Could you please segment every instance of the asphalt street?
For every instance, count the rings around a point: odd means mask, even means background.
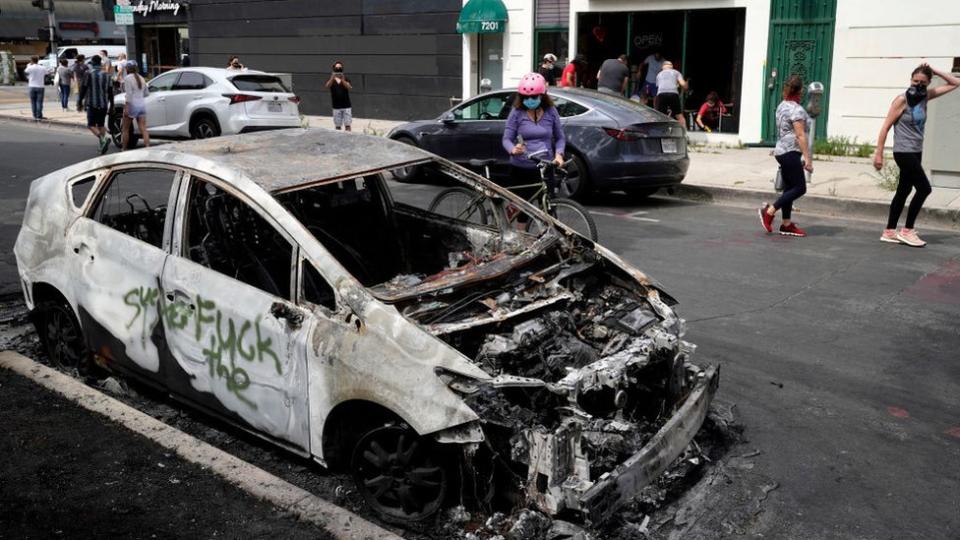
[[[751,537],[849,539],[959,538],[960,534],[960,304],[960,235],[918,228],[931,245],[921,250],[878,242],[883,224],[805,216],[801,199],[793,216],[811,235],[803,240],[763,234],[754,209],[695,204],[659,196],[640,204],[615,194],[591,200],[602,243],[659,281],[676,298],[689,325],[688,340],[698,344],[698,362],[722,365],[720,396],[735,405],[746,439],[740,452],[751,451],[754,477],[770,485],[754,509],[732,528]],[[96,154],[94,137],[79,131],[10,122],[0,124],[0,292],[18,289],[12,249],[31,179]],[[686,538],[719,538],[730,534],[726,515],[730,509],[708,493]],[[408,186],[411,195],[429,196],[435,186]],[[10,407],[0,392],[0,410]]]

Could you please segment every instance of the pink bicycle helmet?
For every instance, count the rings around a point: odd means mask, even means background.
[[[518,91],[520,95],[527,96],[534,96],[544,94],[546,93],[546,82],[543,76],[538,73],[531,72],[523,76],[518,86]]]

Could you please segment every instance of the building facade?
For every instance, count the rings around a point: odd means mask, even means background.
[[[773,115],[785,78],[796,72],[808,81],[819,80],[825,84],[824,112],[818,120],[817,137],[844,136],[862,142],[874,142],[892,98],[907,87],[910,71],[923,60],[944,71],[960,64],[960,1],[932,0],[905,5],[893,0],[465,0],[464,13],[473,4],[501,3],[507,15],[496,38],[484,33],[463,33],[463,96],[476,95],[484,78],[503,88],[516,85],[523,74],[535,69],[544,53],[555,53],[562,61],[584,53],[590,66],[581,73],[587,86],[595,85],[596,72],[603,60],[627,53],[634,72],[655,49],[682,71],[692,86],[683,108],[689,112],[696,110],[710,90],[718,92],[724,102],[733,104],[722,133],[696,135],[712,141],[769,145],[775,138]],[[960,96],[960,91],[931,104],[931,127],[936,127],[937,108],[950,109]],[[960,133],[952,140],[960,145]]]
[[[245,66],[252,69],[291,74],[295,92],[303,99],[301,109],[306,114],[330,114],[330,93],[324,87],[335,61],[342,61],[353,86],[351,97],[354,116],[363,118],[410,119],[438,116],[461,92],[461,42],[455,28],[461,5],[460,0],[384,0],[344,1],[316,0],[253,0],[226,2],[215,0],[191,0],[189,7],[189,29],[190,57],[192,65],[225,66],[229,55],[238,55]]]

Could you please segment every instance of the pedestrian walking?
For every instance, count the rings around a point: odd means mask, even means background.
[[[86,76],[89,71],[89,66],[85,63],[86,58],[83,54],[79,54],[75,59],[74,66],[73,64],[74,77],[78,85],[78,89],[76,106],[76,110],[81,113],[84,109],[84,96],[83,87],[87,79]]]
[[[806,181],[804,170],[813,173],[812,159],[808,142],[810,118],[806,111],[800,104],[803,82],[799,75],[791,75],[785,83],[783,90],[783,99],[777,107],[775,115],[778,137],[774,151],[774,155],[780,166],[780,171],[784,184],[784,191],[772,205],[765,203],[759,212],[761,223],[765,231],[769,233],[773,232],[773,221],[778,210],[782,211],[782,224],[779,229],[779,233],[786,236],[805,237],[807,233],[791,220],[793,202],[806,193]]]
[[[344,73],[344,66],[342,62],[336,61],[332,67],[332,72],[329,79],[325,84],[325,87],[330,89],[331,95],[333,120],[336,131],[342,128],[346,131],[351,131],[352,117],[352,107],[349,95],[352,85],[349,79]]]
[[[145,99],[149,94],[148,86],[143,78],[137,71],[137,63],[133,61],[128,61],[125,66],[125,75],[123,83],[125,102],[122,124],[122,149],[127,151],[134,120],[136,121],[145,147],[150,147],[149,135],[146,120],[147,111]]]
[[[912,71],[909,89],[894,99],[880,130],[873,162],[875,169],[882,170],[885,139],[892,125],[894,132],[893,157],[900,171],[896,193],[891,202],[887,224],[880,238],[883,242],[901,243],[914,247],[922,247],[927,244],[917,235],[914,226],[925,199],[932,191],[930,183],[921,165],[925,123],[927,114],[927,102],[960,87],[960,79],[949,73],[937,70],[924,63]],[[916,190],[909,206],[904,227],[897,231],[896,227],[911,189]],[[946,84],[927,90],[934,74],[941,77]]]
[[[657,94],[657,88],[656,79],[662,68],[663,58],[659,50],[655,50],[654,52],[646,57],[641,65],[641,69],[646,69],[644,80],[644,93],[648,99],[654,98]]]
[[[112,81],[115,75],[114,67],[112,63],[106,50],[100,50],[101,64],[101,70],[110,76]]]
[[[621,54],[617,58],[605,60],[602,64],[597,76],[598,82],[598,91],[603,93],[623,96],[626,90],[627,83],[630,74],[627,55]]]
[[[538,71],[544,78],[548,86],[556,86],[557,82],[558,76],[555,64],[558,58],[552,53],[548,53],[543,56],[542,62]]]
[[[45,86],[46,69],[40,65],[38,56],[31,56],[30,61],[24,71],[28,81],[28,92],[31,105],[32,117],[37,121],[44,119],[43,114],[43,106]]]
[[[66,112],[69,110],[69,100],[74,73],[72,69],[68,67],[67,59],[60,59],[60,65],[57,69],[57,84],[59,89],[61,106],[63,111]]]
[[[547,91],[545,79],[539,73],[528,73],[521,78],[511,112],[508,117],[502,138],[502,146],[510,156],[509,178],[506,187],[523,185],[538,184],[541,178],[537,164],[526,156],[546,151],[547,156],[552,156],[555,163],[559,166],[564,164],[565,138],[559,114]],[[525,198],[529,197],[537,188],[531,188],[531,193],[517,193]],[[548,185],[552,196],[557,186]]]
[[[112,79],[111,75],[102,71],[100,57],[95,55],[91,60],[91,66],[85,77],[85,81],[81,88],[79,97],[80,101],[87,97],[86,109],[88,129],[97,137],[100,154],[106,153],[109,145],[110,139],[105,128],[105,121],[108,110],[113,108],[114,97]]]
[[[113,79],[114,93],[117,94],[123,91],[122,87],[124,78],[126,73],[127,55],[124,53],[120,53],[115,64],[115,72],[111,73]]]
[[[566,65],[562,71],[559,86],[562,87],[572,87],[583,86],[577,71],[586,68],[586,57],[581,54],[577,54],[573,60]]]
[[[671,61],[665,59],[662,64],[662,68],[656,77],[656,89],[655,106],[656,110],[662,113],[674,117],[686,129],[686,121],[682,109],[680,97],[680,91],[687,88],[687,82],[679,71],[675,70]]]

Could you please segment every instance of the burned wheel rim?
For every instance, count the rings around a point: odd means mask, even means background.
[[[86,371],[87,365],[85,354],[85,348],[81,330],[74,316],[65,306],[58,304],[46,306],[43,318],[43,335],[45,348],[52,363],[59,367],[76,369],[82,373]]]
[[[391,425],[372,430],[362,437],[355,448],[351,462],[352,471],[359,491],[368,505],[386,519],[393,521],[418,521],[433,515],[440,507],[445,497],[448,483],[448,473],[431,444],[406,427]]]

